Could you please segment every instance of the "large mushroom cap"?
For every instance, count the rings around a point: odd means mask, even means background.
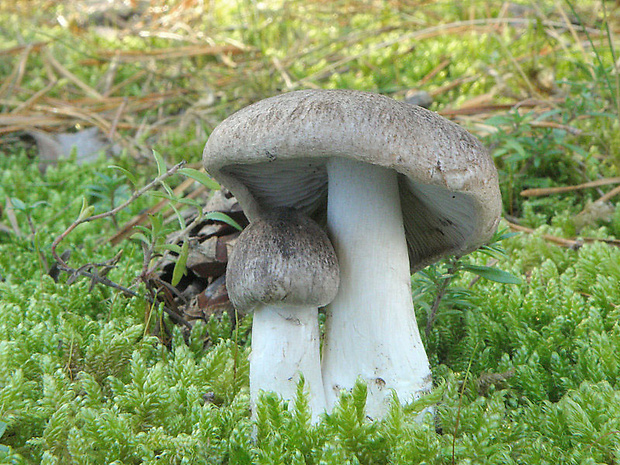
[[[258,218],[263,210],[278,207],[294,207],[321,222],[325,215],[328,177],[325,163],[332,157],[341,157],[390,168],[399,173],[399,189],[412,271],[422,268],[443,255],[468,253],[490,239],[499,221],[501,202],[497,172],[491,157],[478,140],[461,127],[426,109],[397,101],[381,95],[351,90],[308,90],[287,93],[260,101],[233,114],[214,129],[204,149],[203,159],[205,167],[211,175],[232,191],[251,220]]]

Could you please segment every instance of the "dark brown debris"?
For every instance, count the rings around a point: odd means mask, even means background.
[[[487,396],[492,386],[498,389],[503,389],[507,387],[507,381],[515,375],[515,368],[512,368],[504,372],[498,373],[482,373],[476,381],[477,388],[479,394],[483,396]]]
[[[173,306],[182,317],[191,324],[199,320],[206,322],[213,316],[219,317],[227,312],[231,320],[235,322],[235,312],[228,298],[225,279],[226,268],[230,251],[240,233],[237,229],[223,222],[211,220],[203,220],[190,232],[189,243],[189,253],[187,261],[187,273],[176,287],[174,292],[167,292],[167,304]],[[208,203],[205,210],[224,213],[243,227],[247,225],[248,221],[234,197],[226,191],[222,190],[215,193]],[[159,274],[159,279],[171,286],[172,274],[177,260],[171,260],[162,264]],[[176,237],[170,236],[168,241],[173,243]]]

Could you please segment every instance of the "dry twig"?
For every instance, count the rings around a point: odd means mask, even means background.
[[[125,208],[145,193],[171,176],[175,174],[181,168],[185,165],[185,162],[180,162],[142,188],[134,192],[129,199],[113,209],[100,214],[79,218],[72,223],[66,230],[53,241],[51,248],[52,255],[59,264],[60,268],[66,271],[75,271],[73,268],[69,267],[57,252],[57,247],[76,227],[84,223],[110,217],[114,215]]]
[[[577,185],[569,186],[563,186],[548,188],[542,188],[526,189],[519,194],[524,197],[542,196],[555,194],[596,187],[612,184],[620,183],[620,177],[601,179]]]
[[[545,240],[560,246],[569,248],[575,250],[579,249],[585,243],[603,242],[610,245],[616,246],[620,246],[620,240],[610,239],[588,238],[568,239],[557,236],[546,234],[542,234],[541,237]],[[509,221],[504,218],[504,219],[511,230],[524,233],[531,234],[535,232],[535,230]]]

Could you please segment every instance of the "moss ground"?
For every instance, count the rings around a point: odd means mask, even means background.
[[[102,11],[96,2],[17,1],[0,4],[0,350],[0,463],[91,464],[114,463],[227,464],[619,464],[620,452],[620,213],[612,179],[620,175],[620,77],[618,49],[620,10],[615,2],[511,2],[390,0],[380,3],[360,0],[235,2],[162,1],[113,3]],[[151,150],[157,150],[168,165],[184,161],[196,165],[210,130],[228,114],[254,101],[289,89],[348,88],[380,92],[401,100],[422,89],[434,97],[431,108],[467,127],[488,145],[499,169],[504,203],[503,228],[522,231],[497,243],[507,252],[493,256],[479,252],[463,259],[468,263],[502,270],[521,280],[517,285],[480,278],[463,267],[446,281],[452,262],[448,260],[411,277],[420,328],[437,305],[436,319],[425,338],[436,386],[428,398],[404,407],[395,402],[386,420],[369,423],[363,415],[365,388],[357,385],[318,425],[311,425],[302,395],[291,412],[270,394],[262,399],[254,425],[248,416],[248,319],[234,327],[226,317],[195,326],[189,335],[146,299],[147,288],[135,279],[143,273],[144,251],[138,240],[108,241],[120,227],[162,198],[142,196],[114,217],[79,225],[63,242],[75,265],[102,262],[124,252],[107,277],[139,294],[131,298],[107,286],[50,277],[52,241],[78,217],[84,196],[98,213],[129,197],[135,187],[120,171],[107,168],[112,163],[131,171],[139,188],[158,174]],[[118,158],[82,165],[66,159],[41,174],[29,130],[74,131],[95,125],[112,138],[122,151]],[[548,188],[578,185],[601,180],[600,186],[553,193]],[[436,403],[436,416],[418,420],[417,412]],[[184,180],[179,175],[168,180],[173,189]],[[539,189],[540,196],[523,196],[525,189]]]

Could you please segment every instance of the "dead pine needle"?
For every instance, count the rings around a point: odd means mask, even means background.
[[[78,87],[88,95],[95,98],[99,99],[103,99],[103,96],[97,91],[85,83],[59,63],[51,54],[46,48],[44,56],[48,64],[60,74]]]

